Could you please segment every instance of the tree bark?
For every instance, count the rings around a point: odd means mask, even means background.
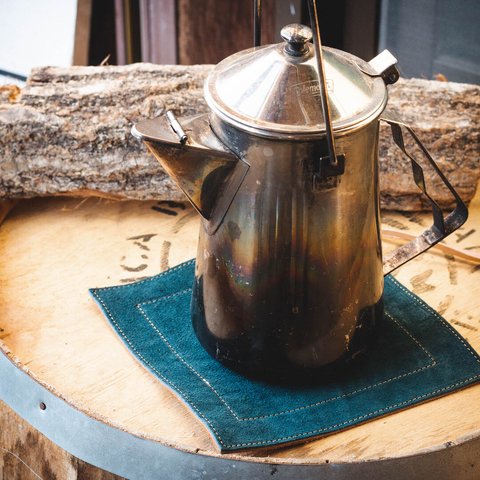
[[[131,125],[144,117],[155,117],[170,109],[178,116],[207,112],[203,96],[203,84],[211,65],[177,66],[135,64],[126,66],[52,68],[48,67],[33,70],[25,88],[19,93],[12,88],[0,90],[0,197],[16,198],[63,194],[74,195],[87,194],[137,199],[182,200],[186,199],[145,148],[130,133]],[[473,197],[480,174],[478,155],[479,148],[480,86],[413,79],[402,80],[389,88],[389,110],[412,126],[464,200],[468,201]],[[409,162],[392,141],[388,126],[381,125],[380,162],[381,204],[386,209],[411,210],[423,209],[426,205],[413,181]],[[427,187],[444,207],[452,206],[452,197],[429,172],[427,176]]]

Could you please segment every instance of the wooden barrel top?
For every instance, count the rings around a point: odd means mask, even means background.
[[[159,272],[195,256],[199,222],[196,213],[188,206],[162,202],[115,201],[97,198],[57,198],[22,200],[12,208],[0,227],[0,250],[2,257],[0,268],[0,350],[12,360],[17,368],[75,408],[106,424],[136,436],[187,452],[226,459],[283,464],[339,464],[390,459],[439,451],[450,445],[465,444],[480,437],[480,384],[446,396],[304,444],[220,455],[207,430],[182,402],[136,361],[113,331],[88,292],[89,288],[127,283]],[[414,260],[398,270],[395,276],[447,319],[476,350],[480,352],[480,267],[471,263],[435,250]],[[446,243],[461,248],[480,252],[480,195],[470,207],[470,217],[465,226],[451,236]],[[383,218],[384,226],[417,234],[430,223],[428,214],[403,214],[386,212]],[[3,203],[4,214],[12,205]],[[385,250],[394,244],[385,242]]]

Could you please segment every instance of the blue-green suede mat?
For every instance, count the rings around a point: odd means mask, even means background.
[[[386,320],[380,327],[379,339],[365,360],[341,379],[316,387],[288,388],[249,380],[223,367],[209,356],[198,343],[190,322],[190,303],[195,261],[189,261],[159,275],[128,285],[90,290],[116,331],[133,355],[161,381],[181,397],[210,431],[222,451],[273,445],[295,441],[339,430],[472,384],[480,380],[480,358],[457,332],[431,308],[391,277],[385,279]]]

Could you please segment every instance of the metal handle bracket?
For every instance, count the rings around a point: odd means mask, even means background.
[[[345,156],[341,154],[337,156],[337,161],[336,165],[332,165],[330,161],[330,157],[328,156],[315,159],[313,166],[313,191],[323,191],[326,189],[335,188],[338,184],[340,180],[339,177],[344,174],[345,168]]]
[[[432,247],[461,226],[467,220],[468,210],[465,204],[439,168],[428,151],[411,128],[403,123],[389,118],[381,118],[390,125],[395,143],[410,160],[415,183],[427,198],[431,205],[433,217],[433,224],[420,235],[411,241],[395,250],[386,257],[383,262],[385,275]],[[413,156],[406,150],[402,129],[406,130],[419,148],[425,158],[455,199],[456,207],[445,218],[439,204],[432,198],[427,189],[422,168]]]
[[[393,84],[399,79],[400,75],[398,70],[396,66],[397,60],[389,51],[385,49],[379,54],[368,62],[370,66],[375,73],[375,76],[380,76],[384,81],[386,85]],[[370,73],[364,72],[370,75]]]

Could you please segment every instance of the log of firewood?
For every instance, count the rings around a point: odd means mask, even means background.
[[[187,66],[160,66],[148,64],[125,66],[53,68],[49,67],[34,69],[21,93],[4,87],[0,94],[0,198],[16,198],[63,194],[74,195],[91,194],[133,199],[181,200],[185,198],[142,144],[132,137],[130,130],[133,123],[145,117],[155,117],[170,109],[180,116],[206,112],[207,108],[203,98],[203,83],[212,66],[207,65]],[[413,79],[402,80],[390,88],[389,110],[413,126],[462,197],[467,201],[473,197],[480,172],[478,167],[480,99],[480,86]],[[382,206],[387,209],[416,210],[426,207],[411,177],[409,162],[393,143],[388,127],[381,128],[380,153],[380,177],[382,192]],[[451,206],[451,197],[432,176],[427,176],[429,189],[444,207]]]

